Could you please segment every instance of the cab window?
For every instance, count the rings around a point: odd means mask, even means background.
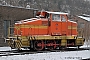
[[[52,14],[52,21],[60,21],[60,15],[56,14]]]
[[[62,15],[61,18],[62,22],[66,22],[66,20],[65,16]]]

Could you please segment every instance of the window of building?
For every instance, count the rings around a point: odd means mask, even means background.
[[[11,21],[9,20],[4,20],[4,37],[7,37],[9,32],[8,30],[9,30],[10,25]]]

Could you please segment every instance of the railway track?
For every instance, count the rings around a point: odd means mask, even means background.
[[[35,54],[37,52],[32,52],[26,51],[28,52],[24,51],[0,51],[0,56],[9,56],[16,55],[20,55],[31,54]]]
[[[73,51],[79,51],[86,50],[90,50],[88,49],[71,49],[59,50],[55,49],[57,50],[48,51],[50,50],[40,51],[36,51],[24,50],[19,50],[21,51],[16,50],[6,51],[0,51],[0,57],[4,56],[8,56],[19,55],[31,54],[44,53],[56,52],[60,52]]]

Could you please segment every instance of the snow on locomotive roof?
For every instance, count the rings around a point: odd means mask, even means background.
[[[46,11],[47,13],[54,14],[64,14],[68,15],[68,13],[60,12],[52,12]]]
[[[76,23],[78,22],[67,20],[70,22]]]
[[[32,19],[27,19],[19,21],[16,21],[18,22],[14,24],[21,24],[31,22],[36,21],[41,19],[34,18],[30,18]]]

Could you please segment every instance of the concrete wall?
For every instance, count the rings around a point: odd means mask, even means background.
[[[10,24],[12,27],[14,24],[15,20],[20,20],[29,18],[34,17],[35,13],[34,15],[35,10],[37,12],[39,10],[35,9],[28,9],[15,7],[4,6],[0,6],[0,46],[4,46],[7,45],[4,41],[4,36],[5,38],[4,33],[5,33],[4,28],[5,28],[4,25],[4,20],[5,20],[9,21],[7,20],[11,21]]]

